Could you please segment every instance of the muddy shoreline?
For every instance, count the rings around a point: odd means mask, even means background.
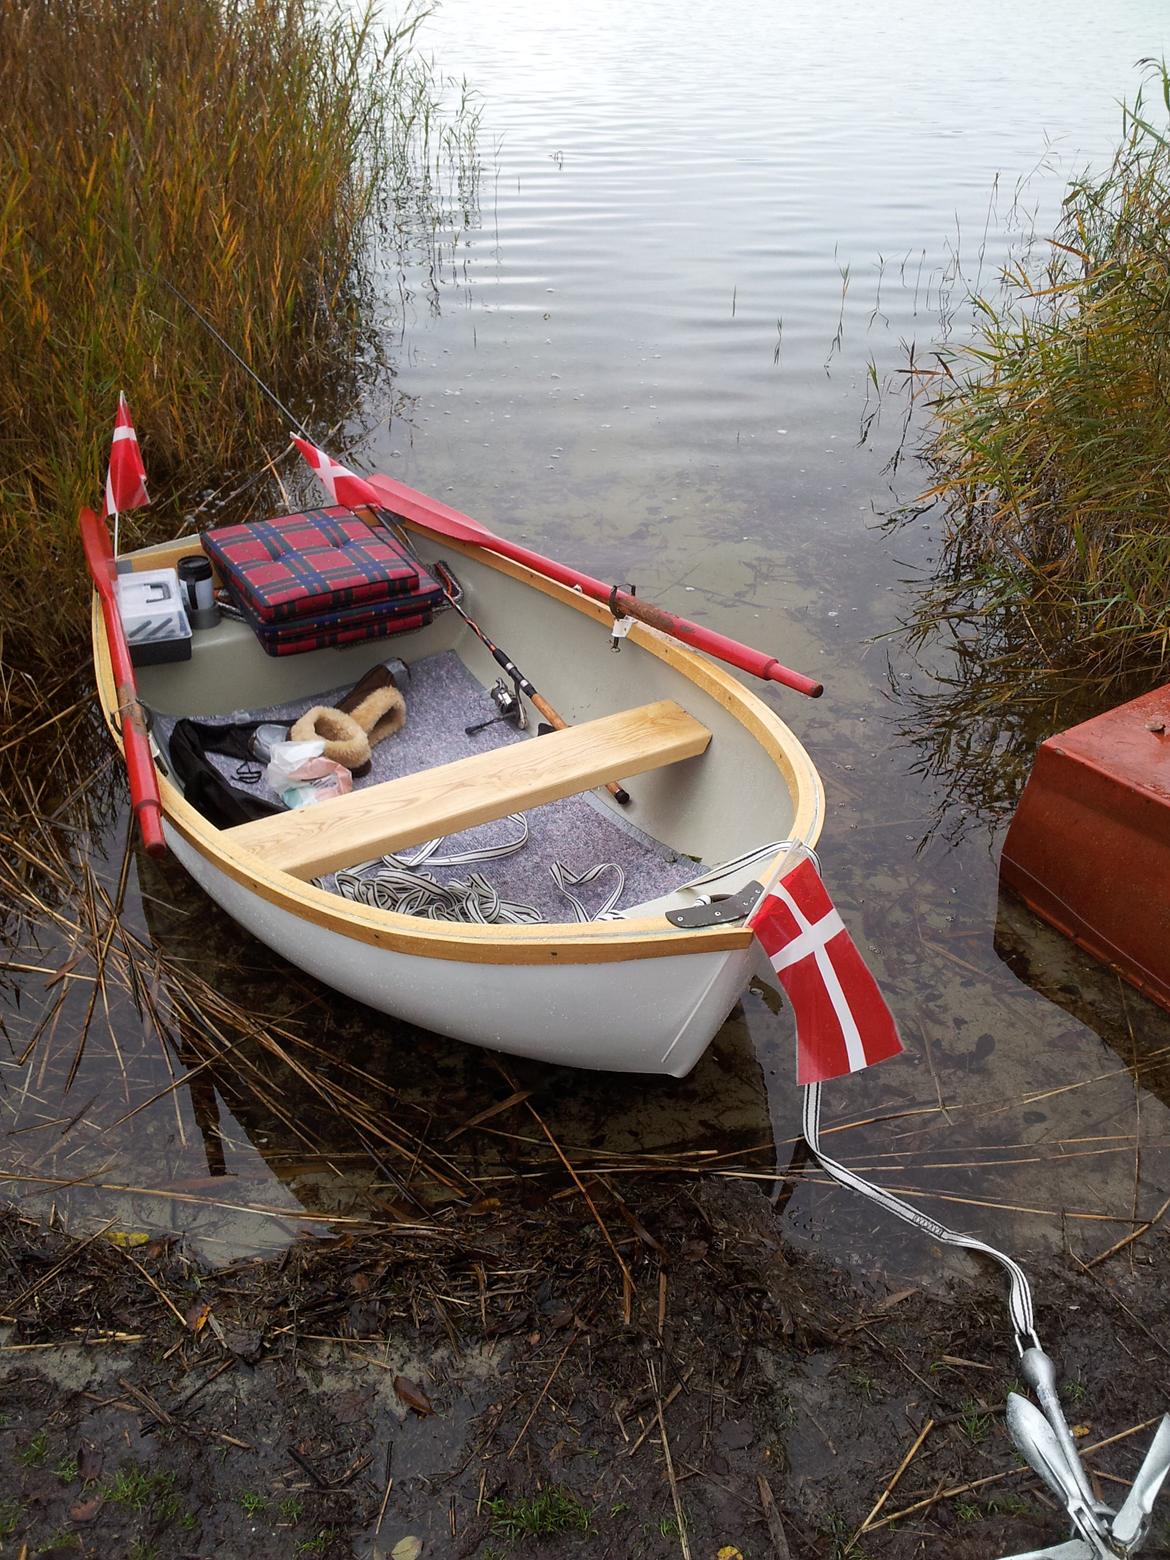
[[[615,1182],[605,1237],[572,1182],[524,1206],[517,1199],[292,1246],[282,1255],[211,1269],[188,1256],[180,1242],[114,1230],[81,1241],[8,1211],[0,1220],[1,1554],[118,1556],[531,1557],[715,1557],[725,1545],[747,1557],[912,1556],[990,1557],[1064,1537],[1063,1521],[1009,1446],[1001,1414],[1013,1367],[998,1279],[975,1265],[942,1293],[883,1289],[785,1244],[774,1204],[752,1183],[652,1181]],[[1059,1358],[1071,1417],[1087,1445],[1121,1436],[1088,1458],[1106,1498],[1118,1499],[1152,1432],[1127,1433],[1170,1402],[1169,1299],[1158,1278],[1169,1238],[1154,1230],[1096,1269],[1056,1258],[1036,1267],[1040,1334]],[[1170,1523],[1163,1513],[1149,1554],[1169,1553]],[[919,1447],[892,1489],[890,1480],[917,1440]]]

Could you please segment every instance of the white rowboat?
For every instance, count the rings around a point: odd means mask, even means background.
[[[744,922],[677,928],[666,913],[736,893],[753,879],[768,880],[791,844],[815,845],[823,822],[823,788],[805,748],[771,709],[720,666],[650,626],[632,624],[620,654],[611,654],[612,616],[604,606],[524,565],[408,519],[410,543],[424,565],[445,558],[457,573],[466,610],[536,679],[570,724],[568,729],[481,750],[468,743],[468,757],[364,787],[295,812],[221,830],[187,802],[162,758],[159,780],[165,844],[195,880],[236,922],[291,963],[370,1007],[476,1045],[578,1067],[685,1077],[733,1008],[757,968],[758,946]],[[696,880],[619,910],[621,919],[517,925],[477,925],[429,920],[351,901],[321,884],[334,870],[590,790],[594,805],[693,863]],[[387,640],[275,658],[265,654],[247,625],[231,619],[195,634],[191,660],[138,668],[140,700],[160,722],[185,716],[211,721],[285,704],[354,682],[388,655],[412,665],[451,654],[484,691],[497,679],[498,666],[460,617],[447,610],[422,629]],[[105,620],[95,593],[92,644],[100,702],[112,735],[119,741],[121,702]],[[188,539],[138,551],[118,560],[123,571],[170,567],[198,546]],[[620,810],[603,788],[620,779],[632,801]]]

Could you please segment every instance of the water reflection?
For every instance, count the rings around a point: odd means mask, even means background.
[[[1103,1038],[1135,1085],[1148,1092],[1164,1106],[1170,1106],[1170,1015],[1121,978],[1115,971],[1097,961],[1033,914],[1015,894],[1004,888],[999,895],[994,938],[995,951],[1014,976]]]
[[[111,960],[104,971],[107,1023],[94,1023],[71,1083],[69,1061],[35,1025],[17,1087],[10,1086],[0,1109],[9,1145],[7,1173],[32,1210],[56,1210],[82,1227],[112,1217],[129,1228],[174,1229],[215,1261],[245,1250],[276,1248],[297,1235],[372,1220],[425,1218],[447,1203],[530,1189],[538,1200],[563,1179],[555,1143],[585,1175],[598,1165],[622,1163],[633,1172],[669,1165],[684,1175],[712,1163],[770,1167],[776,1161],[761,1065],[742,1019],[732,1018],[697,1070],[684,1083],[583,1073],[490,1056],[371,1013],[291,969],[211,905],[173,862],[155,862],[139,853],[134,863],[139,888],[123,910],[124,921],[142,925],[131,989],[128,967]],[[79,1031],[96,987],[79,968],[65,1008],[54,1012],[54,1029]],[[31,1022],[28,1000],[12,1019]]]
[[[938,834],[949,846],[960,846],[969,836],[979,841],[1007,826],[1030,772],[1037,747],[1048,737],[1148,689],[1148,679],[1112,683],[1105,696],[1095,684],[1055,671],[1048,679],[1020,678],[1018,648],[1002,623],[977,633],[972,625],[938,625],[925,607],[910,623],[912,634],[889,652],[888,679],[898,737],[909,757],[909,772],[919,779],[931,802],[923,833],[923,844]]]
[[[665,31],[658,10],[595,0],[555,8],[540,0],[446,0],[427,37],[443,70],[472,78],[481,103],[479,207],[456,192],[434,246],[384,252],[377,305],[400,398],[351,463],[367,460],[596,575],[636,580],[642,593],[824,678],[828,695],[816,704],[765,690],[822,768],[829,800],[824,871],[902,1024],[908,1056],[828,1092],[833,1149],[958,1223],[1007,1244],[1100,1250],[1166,1197],[1170,1135],[1161,1071],[1131,1072],[1132,1034],[1155,1056],[1162,1018],[1124,992],[1118,1006],[1061,1006],[1068,950],[1039,929],[1024,965],[998,956],[995,827],[1048,710],[978,704],[987,662],[957,691],[955,663],[939,652],[923,670],[898,661],[892,703],[884,639],[910,609],[908,578],[933,567],[931,525],[891,540],[873,517],[922,485],[908,458],[891,474],[901,421],[873,396],[945,322],[957,244],[990,274],[1022,225],[1011,198],[989,211],[997,173],[1008,191],[1037,165],[1041,226],[1082,157],[1109,150],[1134,60],[1151,52],[1143,0],[1035,6],[976,32],[963,8],[786,7],[677,5]],[[798,1127],[788,1018],[751,992],[687,1082],[601,1078],[509,1063],[505,1078],[481,1054],[370,1016],[279,963],[224,918],[176,869],[123,857],[122,793],[100,730],[87,783],[95,728],[76,711],[45,736],[20,735],[24,792],[2,777],[9,826],[0,1108],[1,1191],[41,1217],[179,1230],[217,1259],[375,1216],[404,1219],[482,1183],[541,1200],[553,1154],[531,1104],[579,1167],[751,1174],[770,1192]],[[936,1269],[937,1253],[811,1177],[783,1209],[788,1232],[836,1257],[916,1279]],[[466,1131],[460,1126],[530,1088],[533,1094]],[[78,695],[42,689],[60,712]]]

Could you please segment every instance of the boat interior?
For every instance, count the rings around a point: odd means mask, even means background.
[[[767,872],[789,842],[814,842],[820,818],[820,785],[803,749],[774,715],[721,668],[637,625],[613,654],[612,619],[603,607],[503,559],[415,530],[409,547],[423,565],[447,562],[464,611],[502,647],[568,724],[552,731],[526,699],[522,725],[508,708],[509,680],[464,619],[448,605],[425,626],[384,638],[292,655],[267,655],[247,622],[228,614],[192,635],[191,659],[140,666],[136,676],[164,773],[164,804],[175,786],[171,744],[178,721],[289,728],[311,707],[334,708],[374,666],[387,665],[405,701],[405,722],[371,747],[371,764],[346,794],[223,828],[222,837],[278,872],[376,908],[435,919],[557,924],[649,916],[727,896]],[[230,787],[278,807],[261,749],[257,761],[234,752],[206,755]],[[119,569],[159,569],[198,548],[197,538],[132,553]],[[629,799],[623,806],[605,786],[612,781]]]

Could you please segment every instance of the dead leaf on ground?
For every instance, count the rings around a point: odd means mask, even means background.
[[[416,1560],[423,1554],[423,1541],[416,1536],[411,1535],[403,1538],[398,1541],[391,1552],[391,1560]]]
[[[195,1302],[188,1310],[186,1314],[187,1325],[196,1336],[203,1329],[211,1315],[211,1305],[205,1302]]]
[[[484,1215],[494,1211],[501,1206],[501,1199],[496,1196],[483,1196],[475,1200],[467,1209],[469,1215]]]
[[[100,1493],[85,1500],[76,1502],[69,1507],[70,1518],[76,1523],[87,1523],[95,1517],[103,1503],[104,1498]]]
[[[914,1286],[901,1289],[887,1296],[875,1304],[872,1308],[875,1313],[883,1313],[889,1311],[899,1304],[920,1292],[919,1287]]]
[[[426,1416],[434,1413],[433,1404],[425,1392],[414,1382],[404,1376],[399,1375],[394,1378],[393,1387],[400,1400],[421,1416]]]

